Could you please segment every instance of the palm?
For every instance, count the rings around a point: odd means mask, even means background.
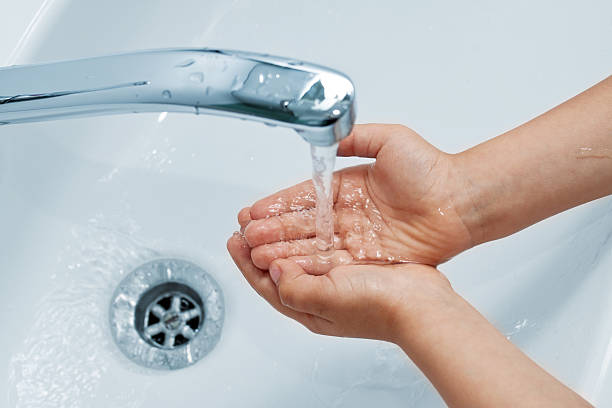
[[[336,172],[334,178],[334,204],[336,247],[340,263],[397,262],[414,262],[437,265],[470,246],[470,237],[455,209],[451,192],[458,190],[453,179],[452,162],[449,156],[434,148],[409,129],[401,127],[386,127],[385,141],[377,152],[375,164],[352,167]],[[249,211],[253,220],[246,230],[246,238],[253,248],[252,258],[259,267],[265,268],[274,258],[311,255],[314,251],[314,206],[312,182],[306,182],[275,194],[255,204]],[[278,217],[265,218],[271,214]]]

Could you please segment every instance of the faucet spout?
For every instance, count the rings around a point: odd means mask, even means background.
[[[264,54],[214,49],[173,49],[147,51],[35,65],[15,66],[0,68],[0,125],[51,120],[71,117],[123,113],[158,112],[181,112],[232,116],[295,129],[306,141],[314,145],[325,146],[338,142],[350,133],[355,119],[355,91],[351,80],[341,73],[318,65]]]

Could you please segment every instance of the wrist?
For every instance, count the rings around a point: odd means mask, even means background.
[[[408,351],[414,349],[415,345],[423,342],[427,342],[430,337],[430,333],[449,323],[461,315],[466,303],[452,288],[446,277],[435,269],[435,274],[430,275],[430,277],[420,284],[418,289],[412,291],[413,295],[409,296],[392,313],[393,319],[392,325],[395,329],[390,340],[402,348],[410,355]],[[429,271],[417,271],[421,274],[425,274]]]
[[[436,353],[436,349],[446,342],[460,342],[462,337],[457,334],[463,332],[464,326],[475,327],[482,323],[480,314],[474,309],[459,295],[451,289],[443,302],[437,302],[426,309],[421,310],[417,313],[407,313],[399,334],[395,342],[411,359],[420,368]]]
[[[452,171],[450,172],[451,184],[454,186],[451,199],[456,213],[468,232],[471,240],[471,247],[475,246],[488,241],[486,230],[484,195],[480,185],[475,178],[475,172],[471,162],[475,159],[468,150],[457,154],[450,155],[450,160],[452,164]]]

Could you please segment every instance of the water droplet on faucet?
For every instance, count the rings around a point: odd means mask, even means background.
[[[183,68],[188,67],[194,64],[195,62],[195,60],[193,59],[188,59],[174,66],[176,67]]]
[[[171,99],[172,97],[172,95],[170,91],[168,90],[164,90],[162,93],[162,97],[166,99]]]
[[[201,72],[196,72],[189,75],[189,79],[194,82],[202,83],[204,80],[204,74]]]
[[[237,75],[236,75],[233,80],[231,85],[231,89],[234,90],[236,90],[242,86],[243,82],[243,80]]]

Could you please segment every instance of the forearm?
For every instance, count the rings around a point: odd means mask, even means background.
[[[462,216],[476,244],[504,237],[552,215],[581,204],[612,193],[612,76],[595,86],[546,113],[517,128],[455,156],[455,160],[469,200],[462,204]]]
[[[547,373],[512,344],[479,313],[457,295],[443,307],[437,308],[427,315],[423,314],[414,318],[406,318],[407,326],[403,328],[399,343],[402,348],[430,380],[450,407],[541,407],[545,406],[564,407],[589,407],[590,405],[578,395]]]

